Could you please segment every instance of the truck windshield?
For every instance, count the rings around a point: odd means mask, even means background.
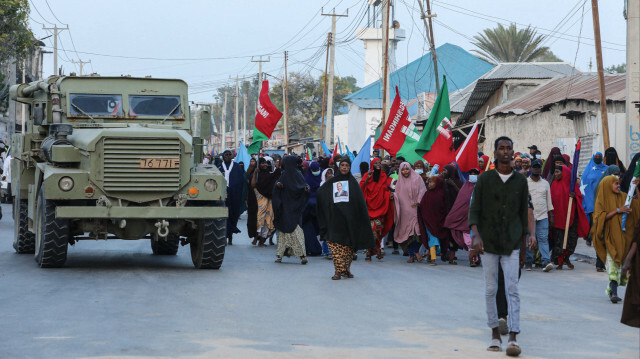
[[[96,116],[123,116],[122,103],[122,95],[86,94],[70,94],[70,114],[74,115],[87,116],[95,115]]]
[[[129,95],[129,115],[134,116],[153,116],[176,117],[181,117],[182,114],[180,104],[180,96],[161,96],[157,95],[153,96],[149,96]]]

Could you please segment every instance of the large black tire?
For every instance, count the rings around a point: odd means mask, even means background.
[[[14,237],[13,246],[16,252],[20,254],[33,254],[35,251],[35,237],[34,233],[30,232],[28,228],[28,202],[25,200],[21,200],[18,191],[13,201],[14,232]]]
[[[151,247],[152,251],[154,255],[176,255],[178,251],[179,247],[179,238],[176,234],[170,233],[166,239],[160,238],[158,240],[150,239]]]
[[[191,241],[190,245],[192,260],[196,269],[220,269],[224,258],[225,249],[227,241],[226,236],[226,218],[217,218],[215,219],[205,219],[199,221],[199,229],[197,235]]]
[[[53,201],[45,199],[44,189],[40,189],[36,217],[36,246],[35,259],[39,266],[43,268],[55,268],[62,267],[66,261],[69,238],[69,221],[65,219],[59,219],[55,217],[55,210],[56,206]]]

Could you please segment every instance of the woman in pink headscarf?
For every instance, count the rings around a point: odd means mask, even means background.
[[[403,162],[400,166],[400,172],[395,189],[394,200],[395,211],[394,215],[395,223],[394,240],[407,250],[410,258],[408,262],[413,263],[416,259],[419,263],[422,259],[418,252],[422,243],[420,237],[421,231],[418,219],[418,206],[426,190],[425,184],[420,175],[416,173],[408,162]]]

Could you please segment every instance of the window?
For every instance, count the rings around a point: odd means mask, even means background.
[[[147,96],[131,95],[129,98],[129,116],[151,116],[174,117],[182,117],[180,96]]]
[[[123,116],[122,103],[122,96],[120,95],[80,94],[70,94],[70,114],[78,116]]]

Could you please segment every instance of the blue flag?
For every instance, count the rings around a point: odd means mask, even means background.
[[[346,153],[353,164],[354,159],[355,161],[355,156],[349,149],[347,145],[345,145],[346,151]]]
[[[331,156],[332,154],[331,152],[324,141],[321,141],[321,145],[326,156]]]
[[[248,168],[249,164],[251,158],[246,147],[242,141],[241,141],[238,149],[237,150],[237,154],[235,160],[235,162],[239,164],[241,162],[245,163],[244,164],[245,169]]]
[[[338,146],[340,155],[343,155],[344,154],[343,151],[340,140],[339,135],[338,137]]]
[[[359,165],[360,167],[360,163],[365,162],[369,163],[370,161],[371,141],[371,137],[369,136],[355,158],[352,162],[351,169],[351,174],[356,174],[360,172]]]

